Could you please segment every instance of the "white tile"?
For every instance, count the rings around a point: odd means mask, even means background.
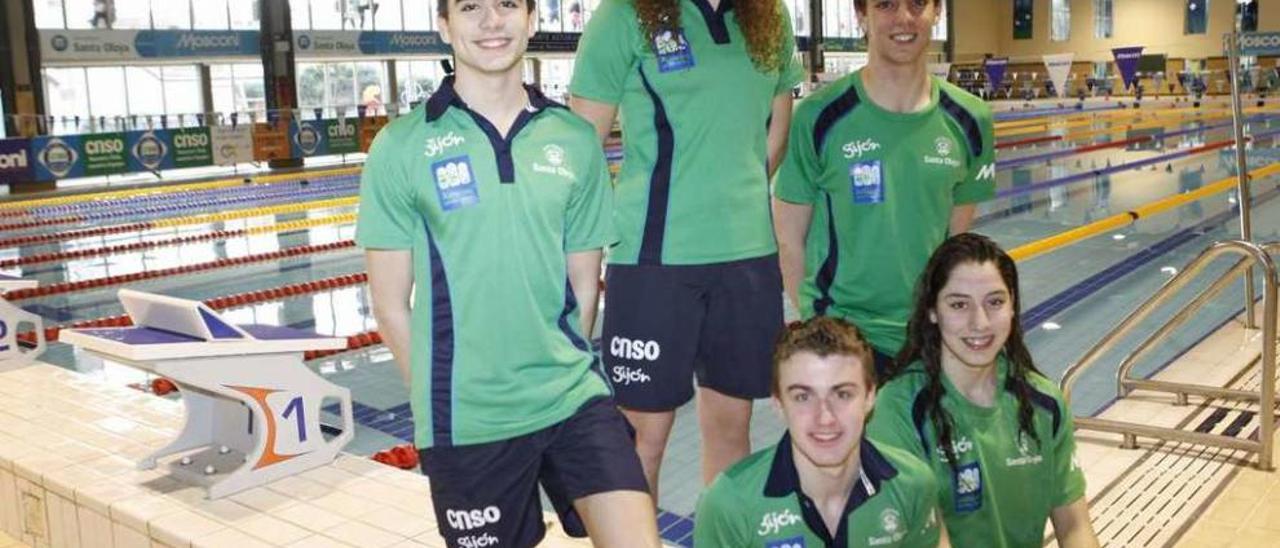
[[[354,545],[371,548],[381,548],[398,543],[406,539],[402,536],[391,533],[364,523],[351,521],[341,524],[324,531],[324,535]]]
[[[225,528],[225,526],[208,518],[187,510],[180,510],[156,518],[149,523],[149,533],[152,539],[173,546],[189,546],[194,539],[206,536]]]
[[[253,518],[234,524],[233,528],[275,545],[286,545],[300,540],[313,534],[313,532],[266,514],[261,514]]]
[[[13,474],[8,471],[0,470],[0,529],[13,535],[21,534],[21,520],[18,508],[18,495]]]
[[[269,548],[273,545],[264,542],[234,529],[224,529],[211,535],[196,539],[192,544],[194,548]]]
[[[435,530],[436,524],[433,518],[424,514],[416,514],[392,508],[384,508],[363,515],[358,519],[363,522],[400,535],[406,537],[416,537],[424,533]]]
[[[49,538],[44,489],[22,478],[16,478],[15,483],[18,495],[18,507],[21,529],[24,533],[24,538],[32,538],[26,543],[31,545],[48,543]]]
[[[314,532],[320,532],[333,527],[347,520],[347,518],[307,503],[298,503],[278,511],[274,516]]]
[[[70,500],[52,493],[46,493],[45,504],[49,528],[49,543],[54,548],[80,548],[80,531],[76,507]]]
[[[115,544],[113,548],[151,548],[151,537],[141,533],[129,527],[119,523],[111,525],[111,538]]]
[[[355,516],[360,515],[369,511],[371,504],[366,500],[340,491],[336,491],[315,499],[309,502],[316,506],[344,516]]]
[[[118,522],[138,531],[148,531],[148,523],[158,517],[178,510],[169,499],[148,493],[143,493],[134,496],[112,502],[110,506],[110,516],[113,521]]]
[[[143,493],[135,487],[107,482],[102,482],[82,486],[76,489],[75,498],[77,504],[104,515],[110,515],[110,504]]]
[[[296,476],[290,476],[268,483],[265,487],[301,501],[306,501],[326,495],[336,490],[335,488]]]
[[[79,525],[80,545],[86,548],[108,548],[113,546],[113,524],[106,516],[83,507],[78,507],[77,512]]]
[[[260,487],[240,492],[228,497],[230,500],[265,513],[271,513],[298,502],[294,499],[278,492]]]
[[[313,535],[288,545],[288,548],[348,548],[353,546],[323,535]]]

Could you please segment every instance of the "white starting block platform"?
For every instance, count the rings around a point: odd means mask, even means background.
[[[43,321],[41,316],[25,311],[0,297],[0,364],[21,361],[33,360],[42,354],[46,347]],[[38,281],[0,274],[0,294],[15,290],[38,287]],[[18,344],[17,337],[19,325],[26,323],[31,325],[38,343],[34,349],[24,349]]]
[[[135,327],[66,330],[59,339],[110,360],[171,379],[181,390],[186,422],[178,437],[137,463],[140,469],[154,468],[160,458],[176,456],[167,464],[174,476],[207,488],[207,497],[215,499],[332,462],[355,433],[350,391],[325,380],[304,366],[303,351],[345,348],[347,341],[289,328],[257,325],[233,325],[200,302],[122,289],[118,296]],[[319,418],[325,399],[339,404],[343,432],[326,441]]]

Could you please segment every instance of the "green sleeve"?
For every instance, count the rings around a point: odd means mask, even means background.
[[[905,383],[906,379],[899,379],[882,386],[876,402],[872,416],[866,427],[866,436],[882,446],[896,447],[922,460],[924,465],[930,466],[930,462],[911,419],[911,399],[906,391],[897,389],[894,383]]]
[[[779,73],[780,77],[775,92],[775,96],[785,93],[788,93],[804,79],[804,68],[798,56],[791,16],[789,10],[784,4],[780,7],[783,17],[784,32],[783,47],[780,55],[782,62]]]
[[[822,172],[821,160],[816,153],[813,142],[812,124],[807,115],[807,105],[802,102],[791,125],[786,153],[776,176],[774,194],[778,199],[795,204],[814,204],[820,195],[818,182]]]
[[[742,502],[734,499],[731,481],[722,474],[702,495],[697,506],[693,539],[695,546],[701,546],[723,548],[745,548],[751,545],[750,533],[754,532],[744,513],[735,510],[743,508]]]
[[[639,34],[638,23],[627,0],[603,0],[593,14],[580,39],[575,60],[575,66],[570,85],[570,94],[583,98],[612,105],[621,103],[627,77],[633,72],[639,60],[635,47]]]
[[[994,119],[990,107],[983,103],[978,103],[974,111],[978,121],[983,145],[981,154],[971,158],[964,180],[954,187],[953,198],[955,205],[975,204],[995,198],[995,155]]]
[[[576,182],[566,210],[565,243],[565,252],[572,252],[599,249],[606,247],[616,242],[612,221],[613,207],[613,190],[603,150],[591,134],[591,144],[586,147],[591,151],[590,160],[586,165],[582,174]]]
[[[941,537],[941,526],[942,520],[937,501],[937,486],[932,472],[922,465],[923,474],[917,488],[912,491],[915,499],[914,511],[909,522],[910,528],[903,540],[902,546],[911,547],[924,547],[933,548],[937,546]]]
[[[400,152],[385,127],[373,142],[362,171],[359,194],[360,198],[356,231],[356,242],[361,247],[375,249],[410,249],[413,244],[413,236],[421,227],[421,215],[415,211],[412,187],[406,179],[401,164],[405,159],[399,157]]]
[[[1085,479],[1075,455],[1074,426],[1073,413],[1059,395],[1057,399],[1062,411],[1062,420],[1059,431],[1054,441],[1053,464],[1054,486],[1052,508],[1057,508],[1071,504],[1085,495]]]

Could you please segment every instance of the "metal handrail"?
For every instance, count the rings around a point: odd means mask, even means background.
[[[1137,435],[1249,450],[1259,454],[1258,468],[1271,469],[1273,447],[1271,441],[1275,427],[1274,414],[1275,395],[1277,292],[1278,283],[1276,265],[1268,253],[1280,251],[1280,243],[1259,245],[1244,241],[1215,241],[1178,274],[1169,280],[1067,370],[1060,384],[1065,398],[1069,401],[1073,387],[1078,378],[1159,307],[1169,301],[1175,293],[1183,289],[1216,259],[1225,255],[1240,255],[1240,259],[1122,360],[1116,374],[1118,397],[1124,397],[1133,387],[1173,393],[1179,404],[1184,404],[1188,394],[1230,399],[1258,401],[1262,410],[1259,415],[1261,429],[1257,441],[1239,440],[1201,433],[1087,417],[1075,420],[1078,428],[1100,430],[1124,434],[1126,447],[1135,447]],[[1260,268],[1264,287],[1263,302],[1262,387],[1258,393],[1193,384],[1127,378],[1134,364],[1154,347],[1242,274],[1250,271],[1254,265]]]

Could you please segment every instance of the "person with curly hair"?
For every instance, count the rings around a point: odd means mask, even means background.
[[[592,16],[580,43],[570,88],[572,109],[595,124],[602,141],[610,134],[615,118],[621,117],[623,161],[616,183],[615,221],[621,242],[609,251],[602,356],[618,402],[637,431],[636,444],[656,501],[660,466],[677,408],[694,397],[693,376],[697,379],[698,411],[702,433],[702,475],[704,482],[750,452],[749,427],[753,399],[769,395],[770,343],[782,325],[782,285],[771,226],[768,192],[770,175],[782,159],[791,113],[792,90],[802,79],[789,17],[780,0],[604,0]]]
[[[876,367],[881,374],[901,346],[911,299],[911,286],[934,248],[949,235],[967,231],[978,203],[995,197],[994,123],[991,108],[976,97],[929,73],[926,60],[932,30],[942,10],[942,0],[857,0],[853,3],[868,40],[868,65],[812,94],[797,106],[787,155],[774,188],[775,220],[785,286],[801,316],[832,315],[848,319],[863,329],[876,352]]]
[[[1020,314],[1021,303],[1016,265],[1011,257],[987,237],[965,232],[943,242],[930,258],[918,282],[906,343],[878,396],[874,415],[867,427],[868,439],[907,450],[930,465],[938,481],[937,499],[953,544],[962,547],[1042,547],[1046,520],[1051,521],[1058,545],[1067,548],[1092,548],[1099,545],[1090,523],[1084,475],[1075,457],[1073,414],[1056,385],[1037,370],[1023,339]]]

